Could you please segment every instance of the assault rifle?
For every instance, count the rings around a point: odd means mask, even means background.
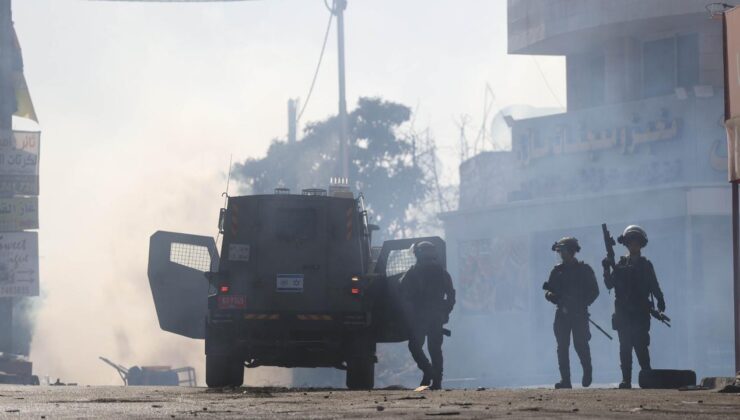
[[[671,323],[670,325],[671,320],[668,316],[654,308],[651,308],[650,311],[651,316],[664,324],[669,327],[671,327]]]
[[[608,230],[606,223],[602,223],[602,231],[607,255],[606,259],[609,263],[611,268],[614,268],[616,264],[615,257],[614,246],[616,243]]]
[[[650,313],[652,317],[664,324],[670,328],[671,326],[671,319],[666,315],[655,308],[654,299],[651,293],[650,300]]]
[[[587,312],[586,316],[587,314],[588,321],[608,338],[613,341],[613,337],[609,334],[601,327],[595,322],[591,319],[589,314]],[[557,292],[553,291],[551,286],[549,282],[545,282],[542,286],[543,290],[550,292],[554,294],[559,298],[563,298]]]

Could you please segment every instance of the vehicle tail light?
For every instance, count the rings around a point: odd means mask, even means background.
[[[360,289],[358,288],[352,288],[351,290],[351,294],[355,295],[359,295],[360,293]]]
[[[219,292],[222,294],[228,293],[230,289],[230,286],[224,284],[219,287]]]

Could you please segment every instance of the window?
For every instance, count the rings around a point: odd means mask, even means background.
[[[390,251],[387,261],[386,268],[386,276],[390,277],[391,276],[404,273],[416,263],[416,258],[413,253],[412,249],[403,249],[401,250],[394,250]]]
[[[276,235],[278,239],[287,240],[309,240],[315,238],[317,230],[317,214],[315,209],[278,209],[276,213],[275,226]]]
[[[605,55],[597,53],[569,56],[566,63],[567,69],[568,103],[569,109],[581,109],[603,105],[605,101]]]
[[[208,248],[204,246],[172,242],[170,248],[170,261],[180,265],[204,272],[211,271],[212,263],[211,257]]]
[[[700,74],[699,51],[699,39],[697,34],[686,34],[673,37],[644,42],[642,52],[642,75],[643,97],[659,96],[672,94],[676,87],[682,87],[689,88],[699,84]]]
[[[699,84],[699,75],[700,71],[699,64],[699,40],[697,34],[690,34],[677,37],[677,85],[681,87],[692,87]]]
[[[645,97],[649,97],[667,95],[674,92],[675,84],[676,54],[674,38],[668,38],[644,43],[643,48],[643,92]]]

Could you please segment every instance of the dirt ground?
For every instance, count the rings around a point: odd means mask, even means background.
[[[304,389],[248,388],[213,390],[202,388],[53,386],[32,387],[0,386],[0,418],[30,418],[45,419],[70,418],[358,418],[570,418],[740,418],[740,394],[722,394],[715,391],[662,391],[601,389],[583,390],[519,389],[425,391],[401,390],[348,391],[336,389]]]

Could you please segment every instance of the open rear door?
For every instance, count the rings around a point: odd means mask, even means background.
[[[434,244],[439,252],[441,265],[446,268],[446,243],[439,237],[422,237],[385,241],[381,249],[375,268],[375,272],[383,281],[377,286],[375,303],[373,310],[373,317],[376,328],[375,333],[378,342],[400,342],[408,339],[408,334],[403,313],[402,300],[400,288],[401,280],[407,270],[417,262],[412,250],[413,245],[422,241],[428,241]]]
[[[205,339],[205,321],[207,313],[208,283],[204,273],[217,271],[219,258],[215,240],[211,237],[199,236],[187,234],[158,231],[150,239],[148,274],[151,289],[160,326],[163,330],[195,339]]]

